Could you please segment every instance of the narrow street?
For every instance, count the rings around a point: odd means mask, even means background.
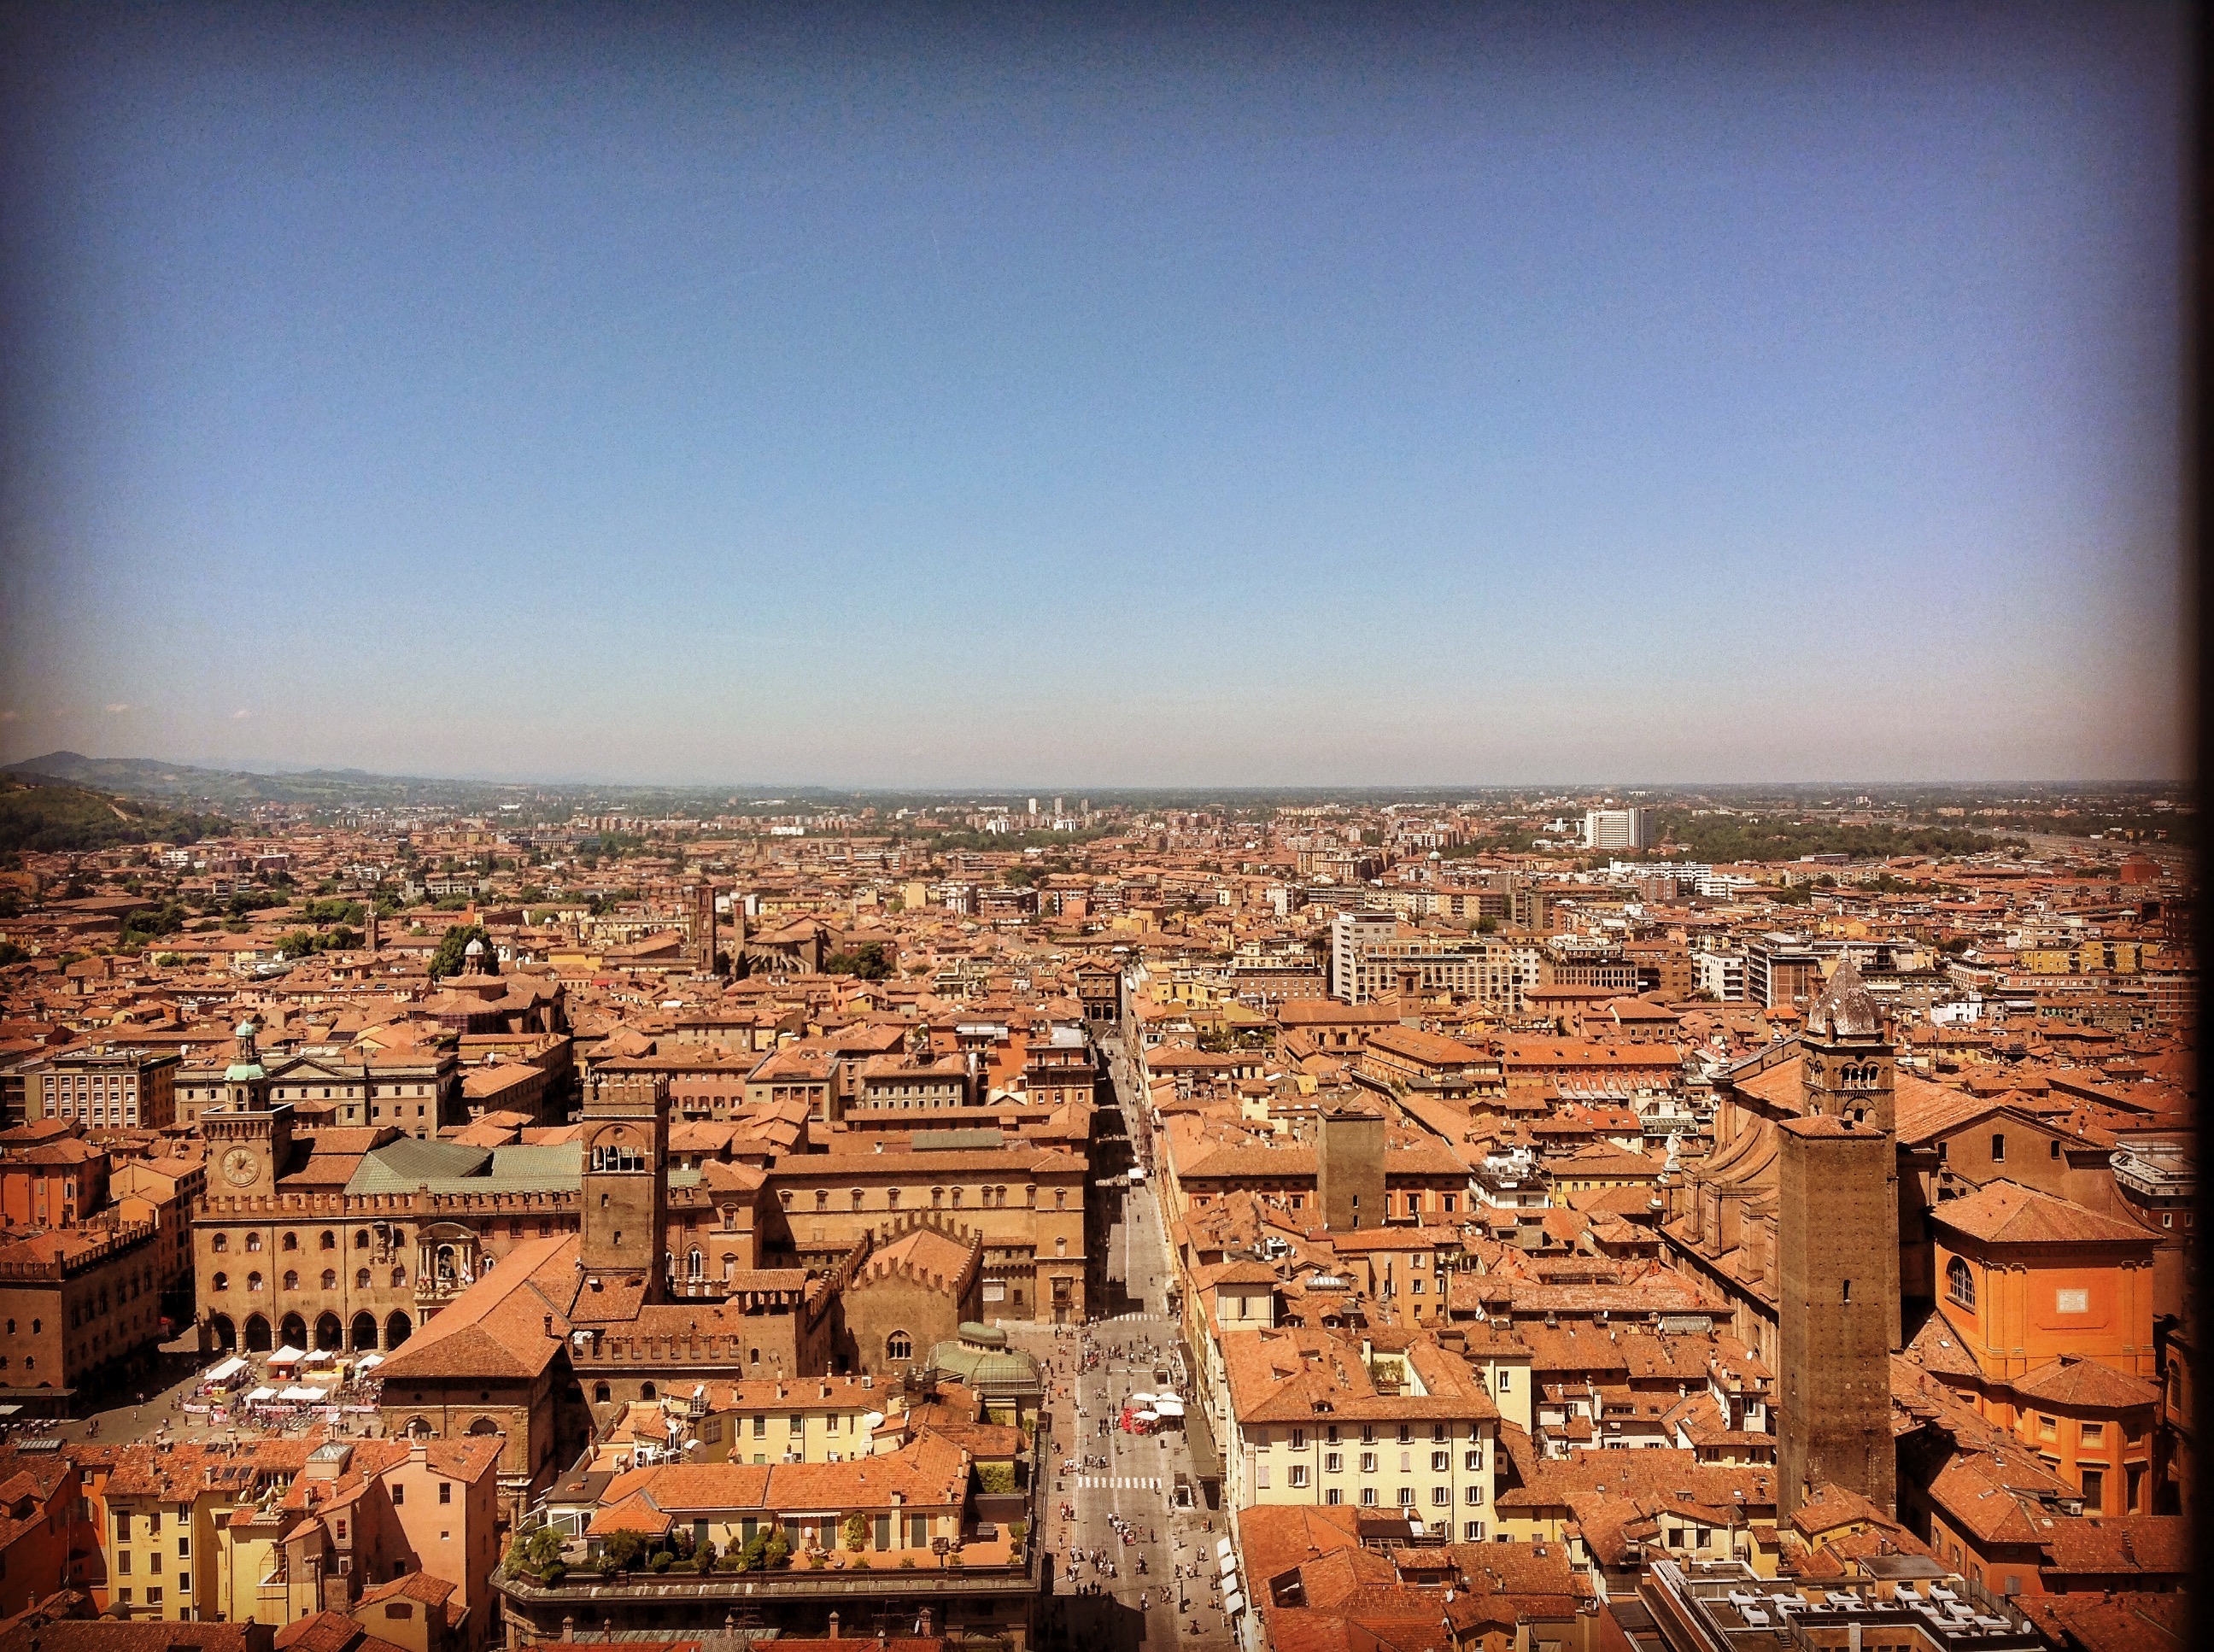
[[[1139,1121],[1134,1086],[1115,1038],[1104,1039],[1119,1107],[1104,1118],[1095,1143],[1094,1189],[1099,1215],[1093,1227],[1092,1319],[1085,1327],[1010,1328],[1016,1343],[1048,1364],[1053,1446],[1044,1546],[1052,1557],[1053,1600],[1045,1621],[1048,1644],[1097,1652],[1185,1643],[1213,1652],[1226,1652],[1236,1644],[1214,1586],[1214,1544],[1227,1529],[1224,1515],[1207,1506],[1184,1433],[1172,1425],[1150,1436],[1123,1431],[1118,1423],[1130,1396],[1169,1392],[1190,1403],[1194,1398],[1171,1305],[1174,1279],[1158,1198],[1153,1187],[1128,1179]],[[1176,1507],[1179,1485],[1190,1507]]]

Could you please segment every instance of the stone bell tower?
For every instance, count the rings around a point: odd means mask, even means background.
[[[1809,1011],[1801,1040],[1802,1112],[1777,1124],[1778,1330],[1777,1411],[1778,1509],[1787,1518],[1813,1487],[1827,1482],[1856,1491],[1888,1515],[1895,1511],[1895,1449],[1891,1429],[1889,1356],[1900,1340],[1897,1154],[1893,1107],[1895,1064],[1883,1013],[1850,959],[1842,963]]]

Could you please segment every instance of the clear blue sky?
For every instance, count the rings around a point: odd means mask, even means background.
[[[1566,27],[1541,7],[1375,28],[1358,10],[1225,34],[1124,20],[906,30],[801,15],[526,14],[510,23],[105,21],[90,10],[21,40],[5,234],[15,326],[0,630],[0,750],[357,765],[388,771],[619,780],[970,785],[2168,777],[2184,768],[2177,504],[2180,28],[2162,8],[1900,7],[1587,12]]]

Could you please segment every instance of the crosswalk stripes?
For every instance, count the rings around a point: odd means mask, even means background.
[[[1079,1488],[1082,1490],[1159,1490],[1163,1485],[1160,1477],[1114,1477],[1088,1476],[1079,1478]]]

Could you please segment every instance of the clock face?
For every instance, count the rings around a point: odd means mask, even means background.
[[[252,1183],[258,1172],[259,1160],[252,1150],[244,1147],[235,1147],[225,1153],[221,1162],[222,1172],[233,1183],[242,1186]]]

